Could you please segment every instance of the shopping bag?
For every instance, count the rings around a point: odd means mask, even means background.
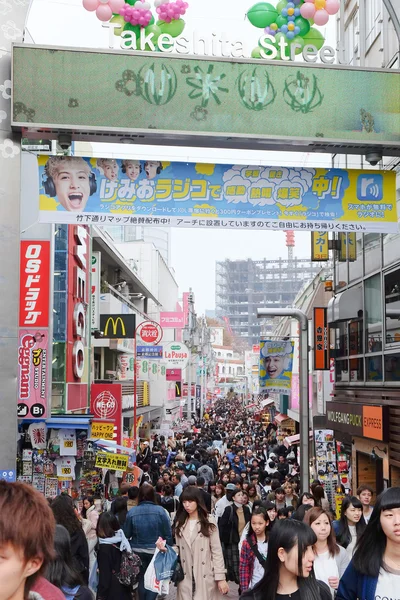
[[[96,557],[92,566],[89,577],[89,587],[93,592],[95,595],[97,591],[99,577],[98,574],[98,562]]]
[[[154,565],[156,577],[159,581],[165,580],[169,580],[173,575],[177,564],[178,558],[177,554],[172,547],[166,544],[165,546],[166,550],[165,552],[158,552],[154,560]]]
[[[154,564],[156,558],[159,553],[159,549],[156,549],[155,553],[145,573],[144,578],[144,587],[148,590],[156,593],[159,595],[168,595],[169,591],[169,580],[158,580],[156,576],[155,568]]]

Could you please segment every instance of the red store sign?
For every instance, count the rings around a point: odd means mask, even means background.
[[[68,319],[67,328],[67,367],[66,372],[67,390],[67,411],[86,409],[88,396],[88,356],[87,352],[88,320],[89,278],[89,236],[87,226],[68,226],[68,287],[67,310]]]
[[[101,419],[111,421],[114,423],[115,440],[117,444],[121,444],[122,438],[122,384],[91,384],[90,397],[90,412],[97,419]]]
[[[20,278],[19,327],[23,328],[28,327],[48,327],[49,321],[50,260],[50,241],[27,241],[23,240],[20,245]]]

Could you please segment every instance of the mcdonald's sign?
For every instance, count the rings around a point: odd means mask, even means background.
[[[136,322],[136,315],[132,314],[122,314],[118,315],[114,314],[104,314],[100,316],[100,329],[103,333],[103,337],[107,339],[133,339],[135,334]]]

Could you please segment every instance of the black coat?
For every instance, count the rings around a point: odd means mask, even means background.
[[[237,507],[233,504],[226,507],[222,516],[218,521],[218,525],[219,529],[221,542],[227,544],[229,543],[238,544],[240,540],[238,525]],[[243,506],[245,522],[247,524],[251,518],[251,513],[249,507]]]
[[[211,494],[210,494],[203,489],[199,488],[199,490],[202,496],[203,496],[203,500],[208,513],[210,514],[212,505]]]
[[[121,585],[116,576],[120,569],[121,557],[121,552],[118,547],[110,544],[99,544],[98,549],[97,557],[99,573],[99,579],[96,600],[131,600],[132,596],[128,587]]]
[[[71,536],[71,550],[74,562],[76,569],[80,574],[86,586],[88,584],[89,574],[89,552],[86,537],[84,533],[82,527],[74,532]]]

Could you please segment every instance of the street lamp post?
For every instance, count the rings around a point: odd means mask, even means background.
[[[260,308],[256,310],[258,318],[287,316],[295,319],[299,322],[300,328],[300,363],[299,374],[300,400],[299,404],[300,414],[300,477],[301,487],[303,491],[309,490],[310,480],[309,457],[309,378],[308,373],[309,369],[308,352],[308,319],[305,313],[298,309],[266,309]]]

